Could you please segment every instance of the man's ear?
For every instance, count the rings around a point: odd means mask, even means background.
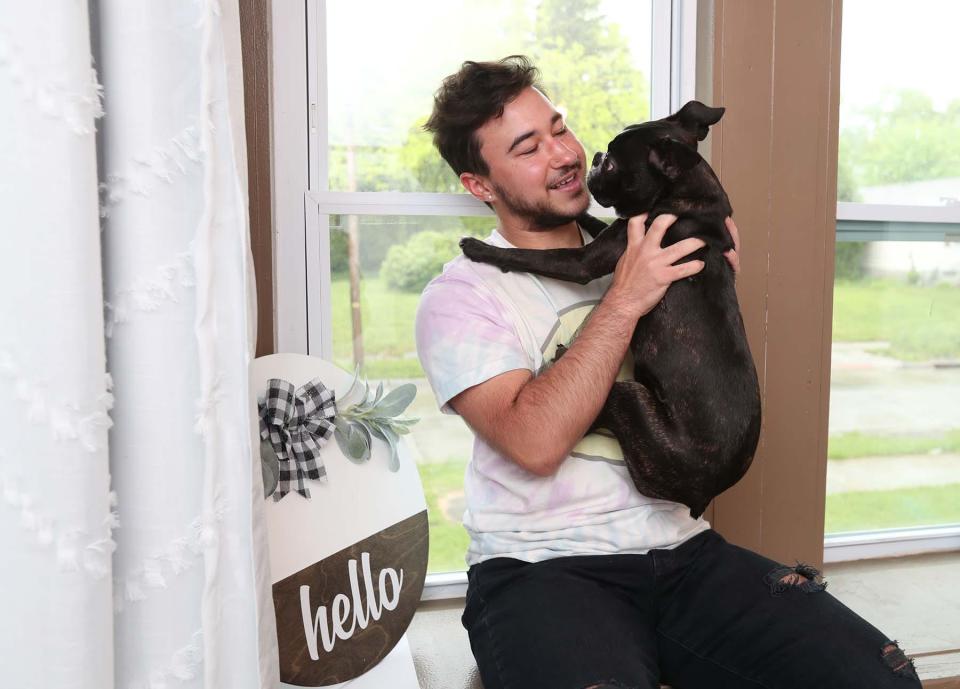
[[[691,143],[695,146],[695,142],[704,140],[708,133],[709,127],[719,121],[725,112],[725,108],[715,108],[707,106],[698,101],[691,101],[686,104],[676,113],[666,118],[666,120],[677,123],[695,139]]]
[[[699,162],[701,158],[695,149],[686,144],[671,138],[661,138],[652,145],[649,154],[649,162],[651,166],[672,181],[677,179]]]
[[[494,194],[492,187],[487,180],[473,173],[465,172],[460,174],[459,178],[462,184],[467,191],[476,198],[488,204],[493,200]]]

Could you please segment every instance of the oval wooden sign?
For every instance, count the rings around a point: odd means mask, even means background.
[[[291,492],[281,500],[265,499],[280,665],[280,681],[296,686],[321,687],[348,681],[370,670],[392,650],[408,627],[420,599],[426,574],[429,541],[426,505],[417,470],[403,441],[400,445],[400,471],[389,471],[387,444],[376,441],[371,458],[360,465],[348,460],[332,437],[320,451],[327,479],[309,482],[310,500]],[[254,400],[265,391],[268,378],[281,378],[297,386],[316,378],[340,395],[345,394],[353,376],[326,361],[302,355],[280,354],[255,359],[251,368],[251,394]]]

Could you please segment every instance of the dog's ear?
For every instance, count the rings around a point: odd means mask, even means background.
[[[701,159],[695,148],[674,139],[665,137],[657,140],[650,148],[649,163],[664,176],[672,181],[677,179],[683,174],[697,164]]]
[[[719,121],[725,112],[725,108],[715,108],[707,106],[698,101],[691,101],[686,104],[676,113],[666,118],[666,120],[678,124],[694,138],[693,145],[696,146],[695,142],[704,140],[707,136],[709,127]]]

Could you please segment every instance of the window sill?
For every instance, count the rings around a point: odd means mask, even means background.
[[[960,609],[960,589],[956,585],[956,574],[960,569],[960,551],[931,553],[909,557],[826,563],[823,576],[829,583],[829,591],[851,609],[900,643],[908,655],[914,658],[918,672],[926,685],[946,688],[954,685],[941,683],[945,678],[960,678],[960,632],[956,625],[956,611]]]
[[[828,564],[858,560],[885,558],[897,558],[905,556],[941,552],[960,551],[960,525],[938,527],[890,529],[877,531],[840,533],[826,536],[824,540],[824,562]]]
[[[467,584],[467,575],[465,571],[429,574],[428,573],[421,598],[421,602],[448,601],[464,600],[466,596]]]
[[[940,552],[960,551],[960,526],[915,529],[897,529],[880,531],[844,533],[826,536],[824,543],[824,563],[831,564],[870,559],[884,559]],[[466,599],[467,577],[465,571],[428,574],[420,601],[445,601]]]

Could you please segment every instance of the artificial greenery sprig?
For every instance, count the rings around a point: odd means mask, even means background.
[[[416,386],[411,383],[402,384],[383,396],[383,382],[378,385],[372,400],[370,396],[370,387],[366,379],[362,383],[362,394],[358,402],[343,406],[361,387],[358,368],[347,392],[338,404],[338,412],[334,420],[335,428],[334,434],[341,450],[348,458],[357,463],[367,461],[371,455],[372,440],[374,436],[388,443],[390,450],[388,467],[392,471],[399,470],[398,440],[400,436],[409,433],[411,426],[419,420],[399,417],[416,396]]]

